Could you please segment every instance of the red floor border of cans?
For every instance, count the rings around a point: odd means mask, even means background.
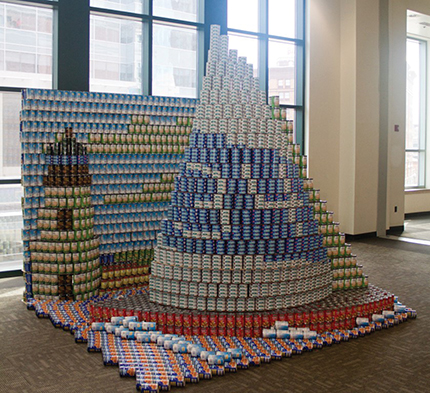
[[[395,300],[395,295],[369,284],[369,287],[345,291],[338,291],[323,300],[300,307],[284,309],[278,311],[233,313],[223,312],[202,312],[171,307],[165,307],[149,301],[147,289],[141,293],[124,297],[114,304],[108,300],[92,303],[90,307],[91,322],[108,322],[112,316],[137,316],[140,321],[156,322],[158,330],[168,334],[195,335],[224,335],[242,337],[262,337],[262,330],[273,326],[275,321],[287,321],[291,327],[307,327],[320,333],[326,331],[345,329],[351,329],[356,326],[356,317],[372,318],[372,314],[377,314],[385,310],[392,310]]]

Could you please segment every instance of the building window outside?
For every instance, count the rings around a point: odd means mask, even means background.
[[[198,54],[199,29],[202,25],[201,15],[203,0],[152,0],[152,15],[150,12],[149,1],[139,0],[91,0],[90,4],[92,12],[90,22],[91,39],[90,54],[90,90],[116,93],[139,94],[148,94],[166,96],[198,98],[198,84],[201,79]]]
[[[291,109],[287,112],[293,116],[288,119],[293,120],[295,127],[295,134],[299,136],[296,142],[300,144],[303,140],[303,106],[304,66],[304,24],[303,20],[304,0],[228,0],[228,14],[227,23],[230,45],[230,49],[237,49],[239,56],[246,56],[248,63],[254,64],[254,75],[260,77],[260,86],[268,92],[268,96],[279,96],[281,106]],[[246,17],[243,16],[246,7]]]
[[[0,151],[0,271],[19,269],[22,261],[22,243],[21,239],[22,221],[21,201],[22,189],[20,183],[21,167],[21,148],[19,139],[21,98],[20,88],[52,88],[53,30],[53,8],[36,4],[0,2]]]
[[[427,67],[427,41],[412,38],[408,38],[407,43],[407,94],[406,101],[407,105],[406,112],[405,177],[405,189],[426,187],[425,181],[426,171],[426,143],[427,121],[427,98],[426,100],[427,88],[426,73]]]

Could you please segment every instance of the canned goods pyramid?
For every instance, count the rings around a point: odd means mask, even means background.
[[[219,26],[212,26],[210,51],[200,100],[190,141],[180,173],[176,180],[167,219],[162,222],[150,279],[150,300],[168,306],[201,311],[234,312],[274,310],[312,303],[327,297],[332,291],[332,278],[331,265],[318,223],[314,218],[314,208],[305,189],[298,164],[294,163],[290,136],[287,131],[287,122],[272,118],[272,109],[267,105],[265,92],[259,90],[259,80],[253,77],[253,67],[242,57],[237,58],[237,50],[228,50],[228,37],[219,35]]]

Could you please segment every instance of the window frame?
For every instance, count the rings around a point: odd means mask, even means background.
[[[304,128],[305,78],[305,66],[306,62],[305,55],[305,41],[306,37],[305,18],[306,0],[296,0],[296,37],[283,37],[269,34],[269,0],[258,0],[259,27],[257,32],[250,31],[226,27],[228,33],[236,33],[245,36],[257,38],[259,49],[259,64],[258,64],[260,83],[260,88],[265,91],[268,99],[269,89],[269,40],[275,40],[281,42],[291,43],[295,45],[295,80],[296,84],[295,88],[296,100],[296,104],[280,104],[281,108],[292,109],[295,111],[295,119],[294,123],[295,129],[295,143],[300,144],[302,155],[305,151],[304,141]]]
[[[53,10],[53,28],[52,35],[53,33],[52,52],[52,84],[51,88],[53,88],[54,82],[54,61],[56,56],[55,53],[55,40],[56,20],[56,12],[58,8],[58,0],[23,0],[9,1],[5,0],[0,2],[3,4],[23,6],[34,7],[49,9]],[[22,179],[14,177],[5,177],[0,179],[0,185],[7,185],[20,184]],[[0,92],[4,92],[21,93],[23,89],[28,88],[25,86],[16,86],[12,87],[6,86],[0,86]]]
[[[164,17],[154,15],[153,8],[153,0],[143,0],[143,8],[142,13],[129,12],[90,6],[90,16],[95,15],[128,19],[142,23],[142,57],[141,61],[142,67],[142,74],[141,87],[142,95],[152,95],[153,45],[153,27],[154,23],[159,23],[183,27],[194,27],[197,32],[197,97],[199,96],[204,72],[204,64],[203,57],[199,53],[203,52],[204,34],[204,22],[202,22],[205,8],[205,0],[196,0],[200,2],[198,13],[198,22],[189,21]]]
[[[419,85],[420,105],[419,109],[420,113],[418,141],[419,148],[406,148],[407,130],[407,125],[405,129],[405,164],[406,162],[406,155],[409,153],[418,153],[418,184],[408,186],[404,184],[405,191],[416,189],[425,189],[427,186],[426,182],[427,152],[428,115],[428,79],[429,51],[429,41],[408,33],[407,37],[407,41],[414,41],[420,44],[420,81]],[[406,118],[408,111],[406,107]],[[408,89],[406,89],[406,94],[408,94]],[[406,175],[405,177],[405,184],[406,182]],[[406,82],[408,79],[406,76]]]

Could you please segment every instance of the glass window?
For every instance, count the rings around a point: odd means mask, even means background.
[[[152,94],[160,96],[168,96],[197,98],[197,30],[192,27],[180,27],[176,25],[154,23],[153,28],[153,41]]]
[[[142,87],[141,74],[142,52],[142,23],[133,20],[95,15],[91,15],[90,34],[90,91],[96,91],[118,93],[140,94]]]
[[[243,56],[247,58],[248,64],[252,64],[254,68],[254,76],[257,77],[258,75],[258,63],[259,65],[258,56],[258,40],[255,36],[250,36],[234,33],[229,33],[229,49],[238,49],[238,56]]]
[[[406,129],[405,146],[406,150],[405,163],[405,188],[425,187],[425,170],[426,118],[427,112],[426,101],[426,71],[427,45],[426,41],[415,39],[407,39],[407,82],[406,113]]]
[[[22,256],[23,250],[22,246],[21,233],[23,226],[21,206],[22,189],[20,185],[0,185],[0,271],[17,270],[22,268]]]
[[[259,0],[228,0],[228,28],[232,29],[236,29],[255,32],[259,32],[259,16]]]
[[[0,27],[0,70],[0,86],[7,87],[29,87],[52,88],[52,56],[53,38],[52,34],[53,10],[47,8],[0,3]]]
[[[284,86],[282,81],[286,79],[290,80],[294,80],[296,71],[295,68],[295,64],[296,48],[294,44],[285,41],[269,40],[269,63],[268,61],[269,69],[269,96],[278,96],[282,93],[289,93],[279,100],[281,105],[295,104],[295,91],[294,84]]]
[[[99,8],[110,9],[120,11],[138,13],[143,13],[143,4],[149,0],[90,0],[90,6]]]
[[[269,20],[268,27],[269,25],[269,34],[282,37],[296,38],[296,0],[269,0],[268,8]]]
[[[20,167],[21,163],[20,159],[21,155],[20,151],[21,147],[19,139],[20,119],[19,115],[21,107],[21,94],[16,92],[0,92],[0,143],[1,149],[0,172],[0,179],[9,178],[20,178]]]
[[[153,0],[153,12],[154,16],[181,20],[195,22],[200,22],[200,0]]]

